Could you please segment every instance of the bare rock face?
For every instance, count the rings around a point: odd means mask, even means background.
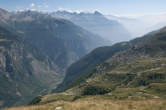
[[[53,62],[46,56],[40,51],[33,46],[28,43],[23,39],[22,38],[17,36],[11,32],[1,27],[0,28],[0,79],[0,107],[7,106],[25,104],[32,100],[35,96],[41,93],[47,92],[43,90],[49,90],[49,88],[55,88],[59,81],[60,82],[62,78],[60,74],[59,75],[59,70],[55,63]],[[60,80],[55,80],[57,78]]]
[[[5,10],[4,10],[0,8],[0,17],[1,21],[0,19],[0,24],[5,23],[7,23],[8,18],[9,19],[11,14]]]

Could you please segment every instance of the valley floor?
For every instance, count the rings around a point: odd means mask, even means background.
[[[82,98],[72,102],[66,101],[59,101],[46,104],[42,105],[31,106],[25,107],[20,107],[5,109],[6,110],[166,110],[166,99],[144,99],[138,100],[128,99],[116,100],[110,99],[106,97],[100,96],[88,96],[90,97]]]

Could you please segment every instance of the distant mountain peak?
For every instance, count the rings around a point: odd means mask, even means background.
[[[61,11],[61,10],[57,12],[51,14],[51,16],[56,17],[54,18],[66,19],[83,28],[87,30],[100,36],[104,39],[108,40],[110,42],[114,42],[114,43],[122,41],[126,41],[130,40],[131,36],[127,29],[121,24],[118,21],[114,20],[110,20],[105,17],[101,12],[96,10],[97,11],[91,12],[79,12],[81,13],[75,12]],[[117,30],[118,30],[118,32],[114,31]]]
[[[7,11],[1,8],[0,9],[0,13],[9,13]]]
[[[56,13],[60,13],[67,14],[71,14],[71,12],[64,10],[60,10],[56,11]]]
[[[97,15],[103,15],[101,12],[97,11],[95,11],[94,14]]]
[[[75,11],[71,12],[73,11],[63,10],[59,10],[54,13],[60,14],[64,14],[77,15],[104,15],[102,13],[98,11],[91,12],[87,12],[79,11],[81,12],[77,11]]]

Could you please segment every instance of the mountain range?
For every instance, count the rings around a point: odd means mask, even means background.
[[[62,80],[65,74],[65,72],[68,66],[82,57],[88,53],[95,48],[101,46],[105,45],[106,41],[101,37],[90,32],[78,26],[67,20],[54,18],[47,14],[31,11],[27,11],[15,13],[9,12],[0,8],[0,24],[1,38],[0,42],[1,48],[0,55],[1,53],[1,62],[0,77],[1,81],[0,86],[0,107],[7,106],[12,106],[16,105],[27,104],[31,100],[38,94],[43,94],[49,92],[51,88],[55,88]]]
[[[52,16],[57,18],[61,18],[69,20],[77,25],[78,25],[91,32],[99,35],[105,39],[105,40],[109,41],[113,43],[115,43],[123,41],[127,41],[131,39],[131,35],[125,27],[116,20],[107,19],[103,14],[97,11],[96,11],[93,13],[85,13],[83,12],[79,13],[73,12],[73,13],[66,11],[59,11],[51,13]],[[109,46],[109,42],[108,43]]]
[[[26,12],[22,12],[15,14],[11,14],[9,19],[5,20],[8,24],[5,26],[7,27],[13,31],[17,32],[19,36],[22,36],[28,40],[32,43],[37,47],[41,49],[44,53],[48,54],[60,67],[65,68],[72,63],[89,52],[93,49],[100,46],[105,45],[106,41],[101,38],[101,37],[91,33],[85,30],[80,27],[75,25],[71,22],[66,20],[52,18],[51,16],[37,12],[29,11],[24,11]],[[61,47],[62,49],[58,48]],[[62,60],[67,59],[64,61]],[[74,56],[73,58],[71,57]]]
[[[92,107],[92,108],[97,105],[90,103],[100,99],[96,98],[99,96],[101,100],[109,99],[114,100],[119,100],[123,99],[128,101],[131,100],[150,100],[165,101],[166,95],[165,96],[166,77],[165,73],[166,61],[166,27],[151,32],[141,37],[131,40],[130,34],[123,25],[119,23],[116,17],[112,17],[111,21],[99,12],[89,13],[72,13],[64,11],[59,11],[51,13],[45,13],[33,11],[25,11],[13,13],[2,9],[0,9],[0,107],[8,107],[22,105],[38,105],[29,107],[37,107],[37,109],[45,110],[49,108],[51,109],[57,110],[57,107],[61,106],[65,109],[72,105],[73,106],[77,101],[88,100],[90,101],[85,103]],[[131,19],[122,18],[118,18],[130,22]],[[128,108],[134,109],[132,105],[128,105]],[[18,110],[25,109],[22,106],[21,109],[15,109]],[[106,107],[111,105],[104,104]],[[135,23],[135,19],[132,19]]]

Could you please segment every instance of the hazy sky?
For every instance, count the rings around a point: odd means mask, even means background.
[[[29,9],[47,11],[52,11],[60,9],[72,10],[85,11],[91,11],[98,10],[105,14],[125,15],[132,15],[130,14],[137,15],[142,14],[161,13],[166,12],[166,0],[0,0],[0,8],[3,8],[11,11]]]

